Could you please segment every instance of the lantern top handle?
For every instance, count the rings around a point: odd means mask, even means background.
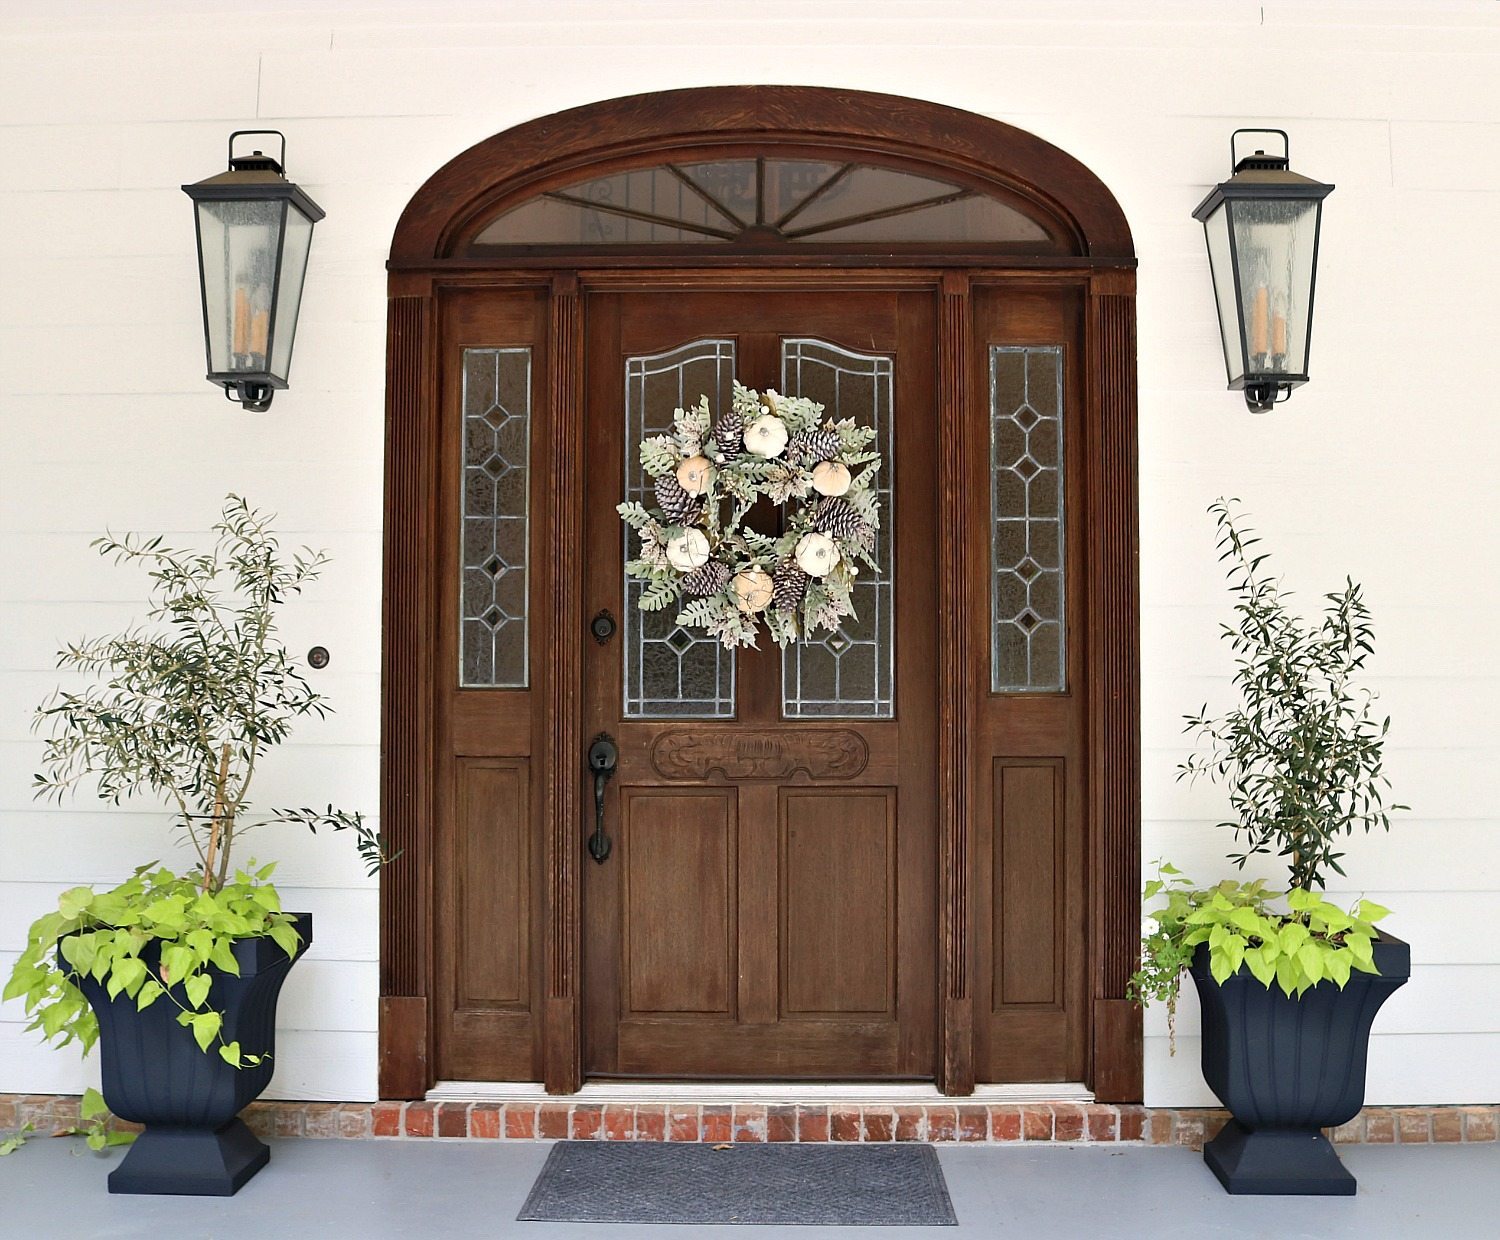
[[[1233,131],[1231,137],[1231,166],[1235,172],[1241,171],[1243,167],[1271,167],[1285,169],[1289,168],[1289,136],[1285,130],[1269,128],[1243,128]],[[1262,150],[1257,150],[1254,155],[1243,159],[1239,156],[1236,147],[1236,140],[1242,134],[1270,134],[1277,135],[1282,139],[1283,150],[1281,156],[1267,156]]]
[[[236,168],[237,159],[234,153],[234,144],[236,139],[242,136],[276,136],[281,140],[280,159],[273,159],[256,150],[253,155],[238,157],[242,166],[249,166],[251,160],[262,166],[271,165],[276,173],[285,176],[285,162],[286,140],[284,133],[276,130],[239,130],[231,133],[228,142],[228,167],[232,170]]]

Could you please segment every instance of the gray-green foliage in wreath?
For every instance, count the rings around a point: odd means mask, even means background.
[[[862,564],[872,570],[880,512],[874,482],[882,460],[870,447],[876,432],[849,419],[823,420],[824,407],[808,399],[755,391],[735,383],[730,407],[716,424],[707,396],[675,413],[672,433],[648,437],[638,448],[643,472],[672,503],[673,512],[635,502],[619,504],[618,513],[637,536],[637,555],[626,563],[626,573],[644,583],[637,605],[647,612],[677,607],[675,624],[704,630],[729,648],[756,645],[761,621],[780,647],[817,630],[833,631],[854,612],[852,593]],[[779,533],[760,532],[745,523],[752,508],[763,497],[783,512]],[[677,474],[686,469],[694,489],[684,494]]]

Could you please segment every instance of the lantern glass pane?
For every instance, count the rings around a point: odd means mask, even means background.
[[[1313,274],[1313,260],[1319,202],[1311,199],[1260,199],[1236,199],[1230,206],[1243,315],[1248,371],[1253,374],[1305,374]]]
[[[1229,384],[1233,385],[1243,377],[1245,370],[1245,358],[1238,313],[1239,297],[1236,286],[1236,269],[1231,252],[1229,230],[1229,211],[1221,204],[1204,222]]]
[[[290,362],[314,223],[293,206],[289,206],[286,215],[286,229],[279,274],[274,335],[271,344],[271,372],[284,381],[289,377]]]
[[[277,200],[210,200],[197,203],[210,369],[213,373],[266,373],[275,271],[284,202]]]

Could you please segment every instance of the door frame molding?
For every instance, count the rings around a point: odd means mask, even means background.
[[[939,528],[965,529],[960,429],[971,416],[969,290],[974,281],[1081,287],[1087,290],[1084,493],[1088,554],[1088,975],[1091,980],[1089,1083],[1101,1101],[1139,1101],[1142,1095],[1141,1014],[1124,996],[1138,956],[1140,845],[1139,642],[1134,250],[1125,216],[1106,186],[1077,160],[1031,134],[977,114],[896,96],[806,87],[725,87],[663,92],[607,101],[536,120],[486,139],[445,165],[412,197],[396,229],[389,260],[383,593],[381,827],[400,860],[381,874],[379,1091],[382,1098],[421,1098],[434,1082],[433,1038],[435,681],[429,653],[441,583],[428,550],[441,524],[438,502],[438,300],[443,287],[476,285],[547,286],[550,304],[549,359],[553,433],[547,460],[556,480],[571,478],[583,457],[583,295],[591,288],[713,282],[800,284],[930,288],[938,298]],[[953,245],[919,254],[825,252],[667,256],[648,252],[476,260],[453,255],[477,224],[509,199],[608,165],[687,147],[791,143],[920,161],[1024,198],[1074,240],[1072,256],[1000,256],[990,247]],[[544,762],[543,1077],[549,1092],[572,1092],[582,1084],[579,882],[582,802],[581,667],[585,626],[580,575],[558,570],[540,602],[554,651],[543,686],[550,713]],[[954,537],[944,543],[938,604],[939,1088],[964,1095],[974,1086],[970,816],[975,776],[966,748],[980,663],[964,623],[978,542]],[[560,545],[576,545],[584,523],[581,487],[552,486],[545,520]]]

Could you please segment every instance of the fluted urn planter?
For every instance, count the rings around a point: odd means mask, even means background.
[[[1278,986],[1265,987],[1244,968],[1220,985],[1210,975],[1208,944],[1198,945],[1190,970],[1200,998],[1202,1014],[1202,1066],[1205,1080],[1233,1117],[1204,1149],[1205,1162],[1231,1194],[1296,1195],[1354,1195],[1357,1183],[1321,1130],[1349,1122],[1363,1106],[1369,1037],[1377,1009],[1410,977],[1410,945],[1385,933],[1372,948],[1379,976],[1355,971],[1342,991],[1331,983],[1319,983],[1299,998],[1285,996]]]
[[[267,1055],[261,1064],[235,1069],[221,1058],[214,1045],[202,1052],[190,1030],[176,1023],[180,1008],[164,996],[141,1012],[124,992],[111,1000],[102,984],[87,975],[72,975],[99,1020],[102,1096],[113,1115],[145,1126],[107,1182],[110,1193],[231,1196],[269,1161],[270,1151],[237,1116],[268,1086],[274,1070],[275,1010],[281,987],[294,961],[271,938],[246,938],[233,944],[239,977],[214,969],[210,1004],[225,1015],[221,1033],[225,1042],[239,1041],[246,1052]],[[296,913],[296,927],[301,936],[299,959],[313,938],[311,915]],[[151,944],[141,955],[154,971]]]

